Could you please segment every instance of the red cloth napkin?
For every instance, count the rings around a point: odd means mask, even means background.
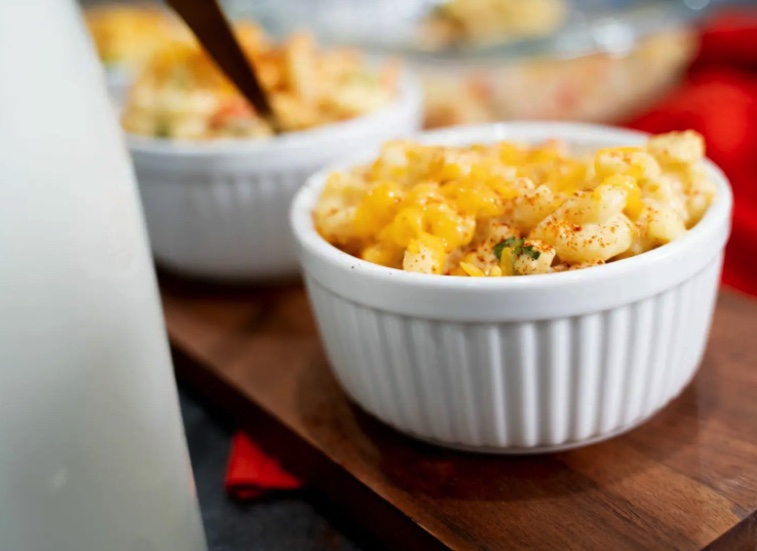
[[[750,294],[757,295],[757,237],[757,11],[726,13],[710,21],[702,30],[700,52],[681,86],[650,111],[626,125],[641,130],[656,133],[674,130],[694,129],[705,136],[708,156],[726,172],[733,186],[735,201],[732,237],[727,247],[723,278],[725,283]],[[226,489],[229,494],[242,499],[254,498],[270,490],[286,490],[298,488],[302,483],[282,469],[278,462],[267,456],[242,432],[234,436],[226,481]]]
[[[726,250],[723,283],[757,296],[757,227],[757,10],[726,13],[712,20],[702,31],[700,51],[683,84],[667,98],[650,111],[628,125],[634,128],[655,133],[673,130],[695,129],[706,138],[707,155],[724,170],[732,183],[734,194],[734,211],[732,235]]]
[[[281,491],[298,489],[302,486],[302,482],[284,470],[276,460],[268,456],[243,432],[239,432],[233,437],[229,462],[226,475],[225,488],[228,494],[237,499],[244,500],[256,498],[270,491]]]

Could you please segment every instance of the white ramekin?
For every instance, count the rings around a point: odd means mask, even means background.
[[[138,180],[153,253],[158,263],[174,271],[210,279],[233,280],[265,279],[296,274],[298,270],[296,250],[288,223],[288,209],[293,196],[311,174],[324,165],[350,152],[411,134],[418,130],[422,116],[421,87],[406,74],[402,81],[398,101],[385,109],[356,119],[311,130],[286,134],[266,140],[223,140],[199,143],[172,141],[131,135],[127,138]]]
[[[639,256],[598,267],[563,273],[512,278],[464,278],[415,274],[378,266],[345,254],[322,239],[312,225],[312,211],[329,168],[313,176],[295,198],[289,215],[300,250],[307,288],[327,354],[337,378],[356,403],[385,422],[415,437],[449,446],[480,451],[515,453],[564,449],[610,437],[642,423],[681,392],[694,375],[704,351],[716,297],[724,247],[730,230],[731,192],[723,172],[708,162],[719,191],[716,200],[700,223],[679,240]],[[448,144],[484,143],[503,139],[533,142],[555,137],[581,148],[640,144],[645,138],[644,134],[607,127],[560,123],[517,123],[449,129],[424,135],[423,141]],[[353,165],[376,156],[374,149],[331,169]]]

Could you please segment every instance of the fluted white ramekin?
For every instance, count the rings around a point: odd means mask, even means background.
[[[354,401],[383,421],[415,437],[449,446],[482,451],[513,453],[564,449],[610,437],[642,423],[681,392],[695,374],[705,348],[717,292],[724,246],[730,230],[731,193],[724,174],[708,161],[719,195],[703,219],[681,239],[639,256],[598,267],[564,273],[510,278],[467,278],[410,273],[378,266],[345,254],[322,239],[313,227],[312,214],[328,169],[313,176],[295,198],[290,215],[301,256],[306,284],[326,351],[337,378]],[[600,126],[558,123],[521,123],[458,128],[426,134],[423,141],[448,144],[484,143],[503,139],[532,142],[555,137],[581,149],[643,143],[644,134]],[[368,160],[378,152],[373,149],[340,167]]]
[[[355,119],[306,131],[284,134],[267,140],[228,140],[197,143],[167,140],[130,135],[128,141],[137,176],[153,253],[158,263],[172,270],[190,275],[219,280],[243,280],[271,278],[296,274],[299,267],[288,221],[288,209],[293,196],[311,174],[324,165],[350,152],[414,133],[419,128],[422,115],[421,89],[415,80],[406,75],[402,80],[398,100],[383,110]]]

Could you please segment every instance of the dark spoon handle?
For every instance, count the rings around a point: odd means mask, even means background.
[[[233,33],[216,0],[167,0],[167,2],[185,22],[208,53],[226,75],[255,109],[258,114],[266,119],[276,133],[280,132],[278,122],[251,64],[243,52]]]

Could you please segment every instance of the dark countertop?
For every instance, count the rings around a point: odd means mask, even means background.
[[[338,517],[326,504],[307,491],[289,492],[246,503],[238,503],[228,498],[224,491],[223,484],[233,430],[233,424],[216,411],[207,406],[199,397],[180,385],[180,401],[195,479],[209,551],[277,551],[281,550],[312,551],[364,551],[374,547],[359,529]]]

